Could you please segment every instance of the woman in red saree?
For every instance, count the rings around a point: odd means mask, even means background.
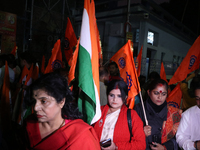
[[[80,118],[80,113],[77,108],[73,103],[73,98],[68,86],[67,80],[63,77],[59,75],[54,73],[50,73],[45,75],[39,79],[34,82],[31,87],[31,96],[34,103],[34,109],[35,113],[29,116],[24,124],[26,128],[28,141],[27,148],[30,149],[53,149],[51,150],[60,149],[79,149],[96,150],[100,149],[98,139],[95,132],[93,128],[84,122]]]

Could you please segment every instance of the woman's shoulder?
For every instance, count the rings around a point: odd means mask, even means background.
[[[68,129],[80,132],[81,131],[89,130],[93,127],[91,126],[85,122],[81,119],[74,119],[76,120],[71,120],[71,121],[67,123],[63,129],[66,130]]]

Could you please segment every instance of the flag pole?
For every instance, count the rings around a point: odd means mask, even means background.
[[[147,126],[148,124],[148,120],[147,119],[145,110],[143,101],[141,93],[141,91],[139,92],[142,105],[144,116],[146,124]]]

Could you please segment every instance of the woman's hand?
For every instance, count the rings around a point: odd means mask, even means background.
[[[150,134],[151,136],[151,126],[147,125],[148,126],[144,126],[144,131],[147,138]]]
[[[152,142],[152,144],[150,146],[152,150],[165,150],[165,147],[162,145],[158,143]]]
[[[105,148],[103,147],[100,148],[103,150],[117,150],[118,148],[113,141],[112,141],[110,146]]]

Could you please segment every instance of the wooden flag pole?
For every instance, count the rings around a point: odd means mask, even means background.
[[[141,93],[141,91],[139,92],[142,105],[144,116],[146,124],[147,126],[148,124],[148,120],[147,119],[145,110],[143,101]]]

